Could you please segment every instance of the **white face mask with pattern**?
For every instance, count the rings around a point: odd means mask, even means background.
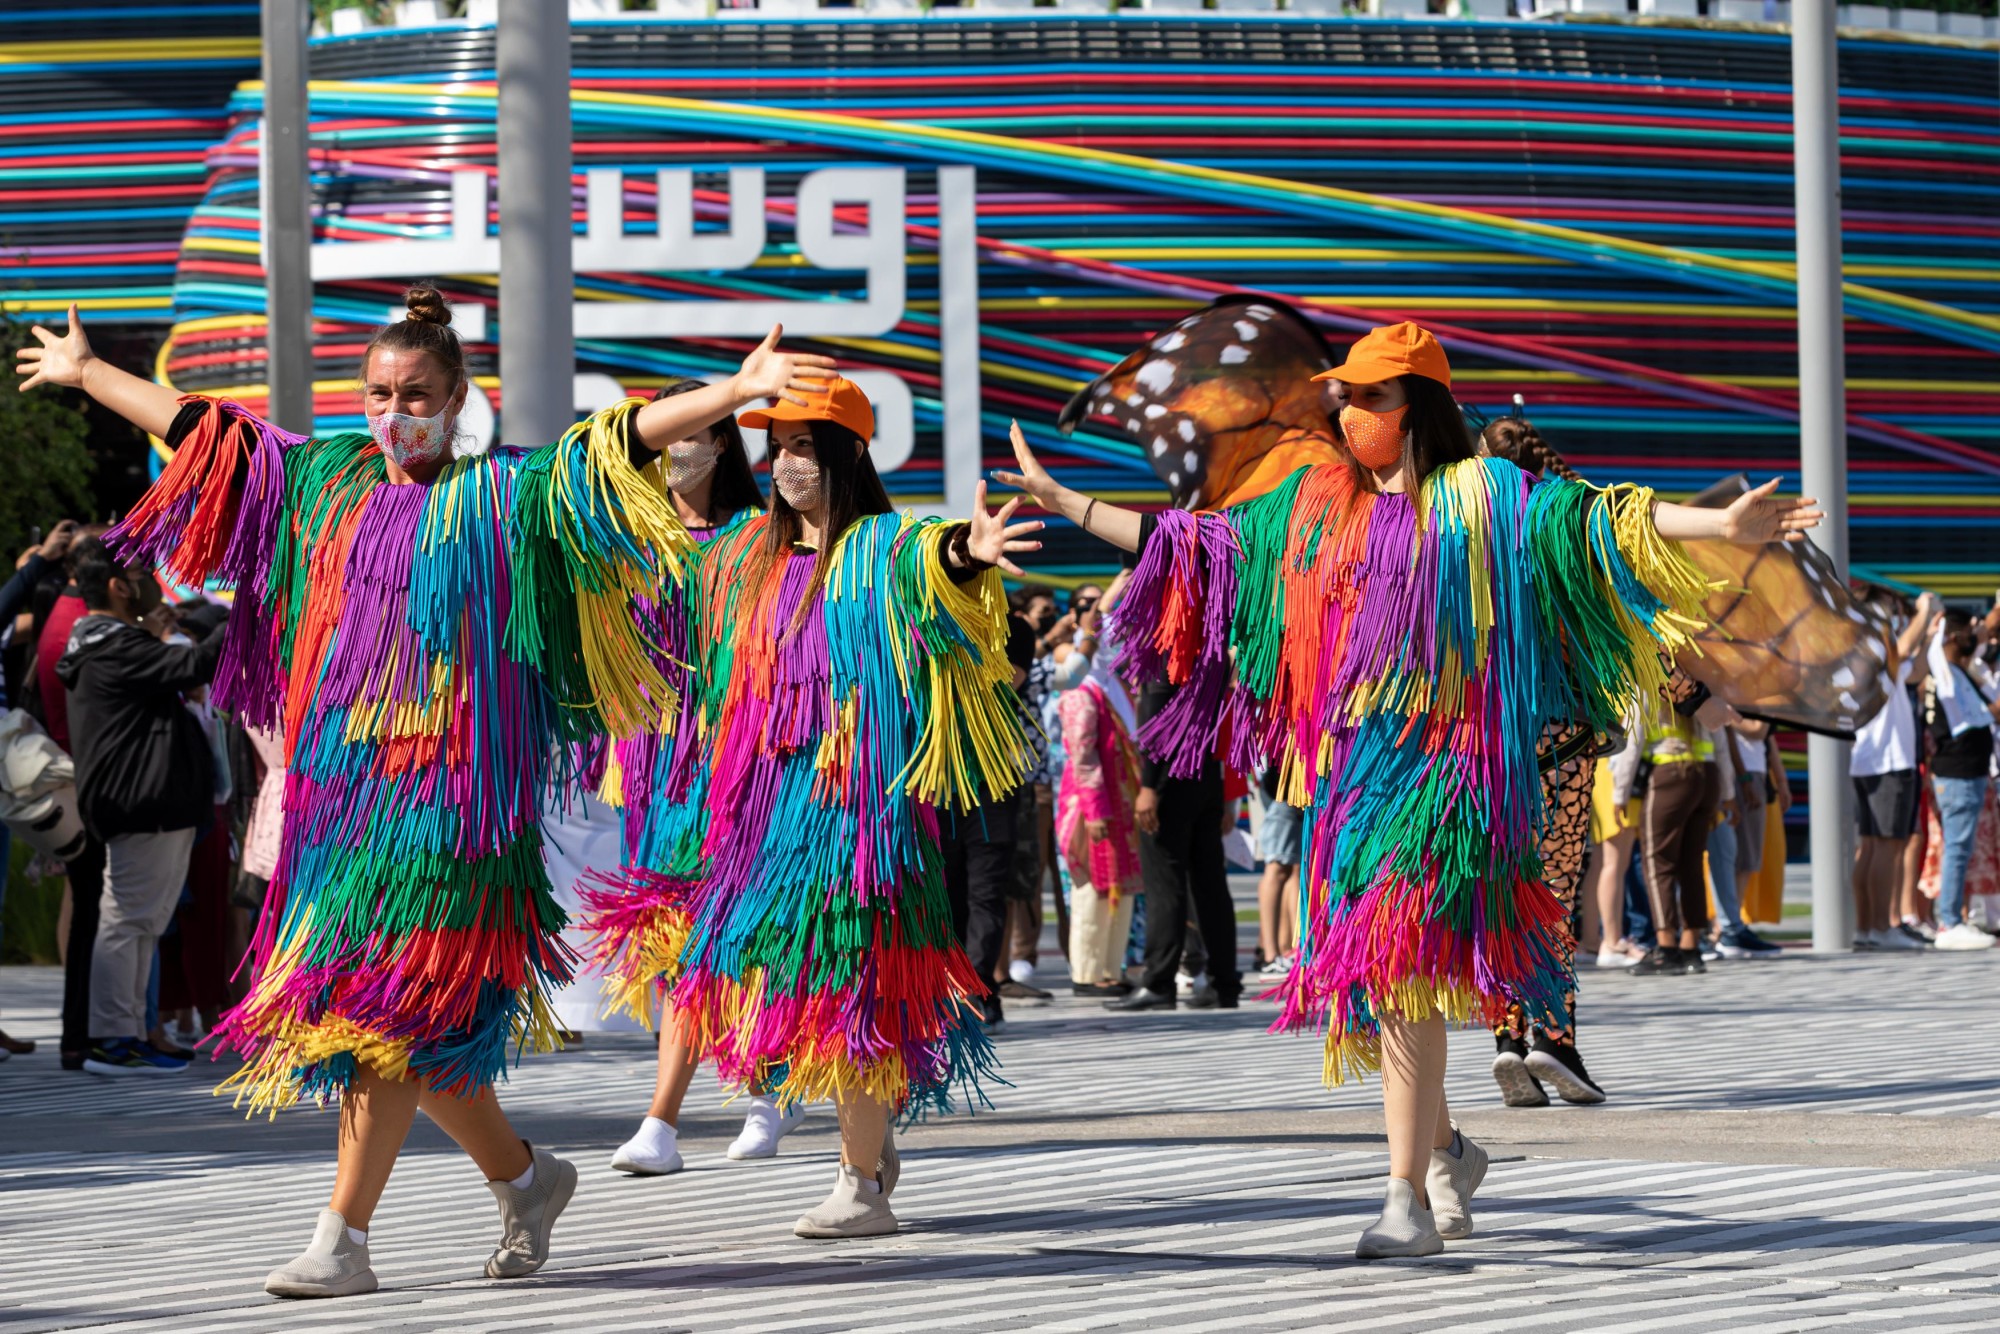
[[[448,455],[453,435],[455,409],[447,407],[427,419],[397,412],[384,412],[368,419],[370,432],[384,454],[405,472],[425,468]]]
[[[818,508],[823,501],[824,489],[821,466],[816,458],[781,450],[771,464],[771,472],[775,489],[793,509],[802,513],[808,513]]]
[[[674,492],[682,493],[699,485],[713,473],[719,462],[721,445],[713,440],[690,439],[673,443],[667,447],[665,468],[667,484]]]

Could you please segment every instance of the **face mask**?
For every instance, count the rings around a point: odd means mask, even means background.
[[[719,461],[720,445],[712,441],[687,440],[668,445],[666,452],[666,477],[669,488],[676,492],[684,492],[698,485],[713,473]]]
[[[1408,404],[1401,406],[1388,413],[1378,413],[1350,404],[1339,413],[1340,425],[1350,451],[1363,466],[1377,471],[1391,468],[1403,458],[1405,435],[1402,424]]]
[[[773,483],[778,492],[793,509],[803,513],[812,511],[820,506],[823,496],[823,485],[820,466],[816,458],[781,451],[771,464]]]
[[[405,471],[426,468],[448,453],[452,436],[451,423],[452,410],[448,407],[431,417],[423,418],[395,412],[385,412],[369,419],[370,431],[385,455]]]

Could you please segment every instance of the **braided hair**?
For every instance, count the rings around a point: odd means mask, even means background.
[[[1487,454],[1513,462],[1525,470],[1539,475],[1551,473],[1566,480],[1581,481],[1581,477],[1545,439],[1531,422],[1519,416],[1503,416],[1488,423],[1480,433],[1480,445]]]

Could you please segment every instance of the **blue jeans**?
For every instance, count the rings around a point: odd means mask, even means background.
[[[1639,857],[1635,854],[1628,863],[1625,881],[1625,938],[1645,948],[1650,948],[1654,942],[1655,934],[1650,900],[1639,865]]]
[[[1947,928],[1961,924],[1966,876],[1975,841],[1977,823],[1985,798],[1989,779],[1983,777],[1965,779],[1933,776],[1934,792],[1942,828],[1941,882],[1937,911],[1939,922]]]
[[[1738,840],[1736,826],[1724,821],[1717,824],[1709,834],[1706,845],[1708,873],[1722,929],[1725,933],[1742,930],[1737,869]]]

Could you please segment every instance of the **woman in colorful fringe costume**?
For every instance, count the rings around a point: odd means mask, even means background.
[[[699,1063],[691,1046],[668,1037],[673,1027],[667,991],[687,929],[705,805],[705,772],[700,768],[695,693],[684,686],[692,655],[689,586],[698,582],[699,554],[750,521],[764,506],[737,420],[726,414],[660,449],[661,466],[671,502],[696,546],[683,578],[638,601],[660,671],[679,685],[680,713],[657,729],[617,742],[603,789],[623,811],[623,865],[614,873],[587,876],[582,893],[584,911],[603,948],[594,951],[612,984],[612,1006],[649,1026],[660,1015],[655,1091],[641,1128],[611,1156],[613,1170],[642,1176],[671,1175],[685,1167],[678,1145],[678,1118]],[[779,1141],[802,1119],[803,1104],[782,1110],[763,1092],[754,1090],[743,1129],[726,1153],[733,1160],[774,1157]],[[663,388],[661,398],[699,391],[703,383],[688,379]]]
[[[1034,762],[1011,690],[1006,604],[995,567],[1014,571],[1009,554],[1036,549],[1039,523],[1009,524],[1017,500],[989,514],[982,486],[969,524],[896,516],[866,451],[873,411],[856,386],[837,378],[801,406],[784,400],[741,421],[771,431],[771,511],[754,517],[704,551],[692,595],[703,782],[700,896],[687,937],[671,961],[673,1034],[735,1086],[761,1083],[780,1106],[831,1097],[839,1117],[842,1148],[833,1193],[794,1228],[803,1237],[874,1236],[897,1230],[889,1202],[899,1171],[890,1115],[948,1108],[955,1086],[972,1098],[992,1055],[972,1002],[985,992],[955,935],[942,874],[938,819],[1014,790]]]
[[[652,458],[634,438],[673,439],[751,399],[808,387],[812,358],[785,358],[766,340],[729,384],[648,406],[631,399],[574,428],[555,445],[454,459],[451,440],[469,386],[461,348],[434,289],[408,292],[409,316],[376,334],[361,366],[368,430],[309,439],[284,433],[231,402],[179,395],[94,359],[73,306],[67,338],[36,328],[40,345],[21,352],[23,383],[75,386],[176,449],[171,463],[111,539],[191,585],[215,578],[237,589],[214,695],[252,725],[282,725],[288,769],[281,853],[256,941],[254,986],[216,1035],[249,1058],[232,1084],[255,1110],[339,1097],[339,1161],[332,1198],[304,1255],[270,1274],[265,1289],[279,1296],[331,1298],[375,1289],[365,1232],[419,1106],[473,1158],[500,1205],[504,1232],[484,1271],[495,1279],[534,1273],[577,1179],[574,1167],[517,1137],[490,1090],[513,1049],[548,1048],[553,1036],[544,991],[569,976],[541,851],[540,807],[552,760],[599,730],[625,734],[652,726],[670,691],[649,659],[632,608],[637,594],[678,573],[690,540],[658,487],[636,468]]]
[[[1234,765],[1247,772],[1276,762],[1291,800],[1307,809],[1299,961],[1282,988],[1281,1029],[1326,1026],[1328,1080],[1381,1069],[1392,1173],[1383,1212],[1356,1246],[1360,1258],[1430,1254],[1472,1231],[1469,1198],[1485,1173],[1486,1154],[1452,1127],[1443,1094],[1446,1020],[1497,1022],[1512,1004],[1552,1024],[1570,987],[1565,911],[1544,882],[1536,846],[1543,816],[1536,747],[1550,720],[1582,720],[1600,731],[1615,723],[1627,699],[1661,685],[1661,650],[1682,648],[1708,585],[1675,542],[1702,536],[1754,543],[1797,534],[1817,521],[1807,502],[1772,499],[1773,481],[1722,512],[1657,503],[1647,489],[1537,480],[1506,460],[1474,458],[1442,350],[1429,333],[1408,323],[1369,332],[1325,378],[1339,381],[1340,427],[1354,463],[1304,468],[1268,494],[1220,513],[1142,515],[1095,502],[1053,482],[1016,433],[1021,473],[1000,476],[1113,544],[1143,553],[1118,617],[1127,660],[1139,676],[1176,682],[1175,705],[1142,729],[1141,746],[1188,773],[1212,750],[1226,714]]]

